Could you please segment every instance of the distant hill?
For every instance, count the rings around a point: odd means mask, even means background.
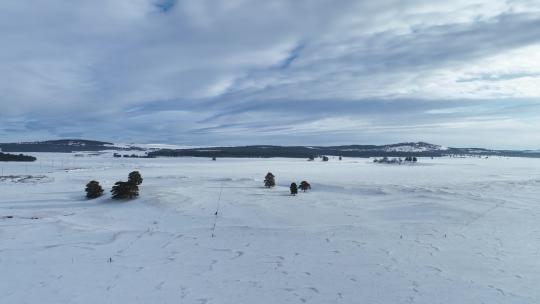
[[[61,140],[55,140],[32,142],[10,143],[0,143],[0,149],[4,152],[61,152],[68,153],[80,151],[92,151],[115,150],[143,150],[136,147],[117,147],[112,143],[99,141],[75,139],[63,139]]]
[[[221,147],[178,149],[162,149],[157,151],[149,152],[148,155],[152,157],[164,156],[171,157],[191,156],[196,157],[249,157],[268,158],[273,157],[304,158],[315,157],[324,155],[331,156],[356,157],[405,157],[409,156],[426,157],[438,157],[452,155],[499,156],[540,157],[540,151],[525,151],[493,150],[478,148],[450,148],[423,142],[409,142],[387,145],[353,145],[331,146],[282,146],[262,145],[227,147]]]
[[[87,151],[91,152],[108,150],[127,151],[148,151],[148,157],[180,157],[184,156],[201,157],[272,158],[270,157],[305,158],[323,156],[364,157],[405,157],[409,156],[424,157],[438,157],[452,155],[496,156],[529,157],[540,158],[540,150],[528,151],[502,150],[495,150],[479,148],[460,148],[448,147],[422,142],[408,142],[384,145],[351,145],[329,146],[289,146],[259,145],[223,147],[187,148],[176,149],[172,148],[161,149],[151,148],[145,148],[129,145],[121,145],[100,141],[76,139],[62,139],[45,141],[13,143],[0,143],[1,152],[62,152],[66,153]]]

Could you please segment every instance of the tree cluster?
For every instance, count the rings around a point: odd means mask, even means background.
[[[138,196],[139,194],[139,190],[137,185],[129,182],[117,181],[111,190],[113,200],[114,199],[131,199]]]
[[[114,153],[113,156],[115,158],[149,158],[156,158],[153,156],[147,154],[145,155],[130,154],[132,155],[127,154],[123,154],[123,155],[118,153]]]
[[[376,163],[393,164],[402,164],[403,162],[407,162],[409,163],[414,162],[414,163],[418,161],[416,157],[407,157],[403,160],[402,158],[392,158],[384,157],[379,159],[375,159],[372,161]]]
[[[404,161],[400,158],[393,158],[391,159],[387,157],[384,157],[380,159],[375,159],[372,161],[376,163],[393,164],[400,164]]]
[[[29,155],[17,154],[4,153],[0,152],[0,161],[6,161],[25,162],[31,162],[36,160],[36,157],[30,156]]]
[[[139,190],[138,186],[143,183],[143,179],[141,175],[138,171],[134,171],[128,174],[128,181],[119,181],[115,183],[111,190],[111,194],[113,199],[131,199],[137,197],[139,194]],[[98,181],[92,180],[87,184],[85,189],[87,198],[92,199],[99,197],[103,194],[104,191]]]
[[[294,182],[291,183],[290,187],[290,191],[291,195],[295,195],[298,194],[298,189],[300,189],[304,192],[311,189],[311,185],[306,181],[304,180],[298,185]],[[268,172],[264,180],[265,187],[270,188],[275,186],[275,177],[272,173]]]
[[[131,199],[137,197],[139,194],[139,190],[138,186],[142,183],[143,179],[138,171],[134,171],[129,173],[127,182],[120,181],[116,182],[111,191],[113,199]]]
[[[305,192],[311,189],[311,185],[306,181],[302,181],[298,187],[297,184],[293,182],[290,187],[290,191],[293,196],[297,194],[298,194],[298,188],[304,192]]]

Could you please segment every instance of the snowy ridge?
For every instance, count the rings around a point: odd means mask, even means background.
[[[391,145],[384,146],[383,150],[390,152],[421,152],[438,151],[443,151],[449,148],[438,145],[431,144],[423,142],[413,142],[409,143],[403,143]]]

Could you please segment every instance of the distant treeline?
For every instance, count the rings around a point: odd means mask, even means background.
[[[197,157],[221,157],[244,158],[271,158],[275,157],[292,158],[314,158],[324,156],[363,157],[361,158],[378,157],[405,157],[410,155],[430,157],[436,157],[443,156],[444,153],[436,152],[414,152],[416,153],[400,152],[372,151],[347,151],[324,149],[313,150],[305,147],[273,147],[269,148],[241,147],[227,147],[225,148],[201,149],[190,149],[172,150],[168,149],[160,150],[148,153],[149,156],[155,157],[159,156],[178,157],[186,156]]]
[[[123,154],[115,153],[114,152],[113,157],[118,158],[122,158],[120,157],[127,158],[154,158],[154,156],[145,155],[141,155],[131,154],[132,155],[127,154]]]
[[[157,157],[161,156],[170,157],[211,157],[252,158],[270,158],[274,157],[295,158],[312,158],[322,156],[335,156],[367,158],[372,157],[437,157],[457,155],[478,156],[501,156],[524,157],[540,157],[540,152],[512,151],[493,150],[473,148],[451,148],[438,150],[418,151],[401,151],[387,150],[387,146],[363,146],[356,145],[352,146],[313,147],[299,146],[249,146],[227,147],[198,148],[184,149],[164,149],[147,153],[149,157]]]
[[[7,161],[26,162],[31,162],[36,160],[36,158],[35,157],[21,154],[12,154],[4,153],[0,152],[0,161]]]

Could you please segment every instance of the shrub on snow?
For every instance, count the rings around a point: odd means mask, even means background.
[[[103,194],[104,191],[99,182],[92,180],[87,184],[85,189],[87,198],[92,199],[99,197]]]
[[[292,184],[291,182],[290,189],[291,195],[296,195],[298,192],[297,184],[293,182]]]
[[[264,181],[265,187],[270,188],[275,186],[275,177],[272,173],[268,172],[266,176]]]

